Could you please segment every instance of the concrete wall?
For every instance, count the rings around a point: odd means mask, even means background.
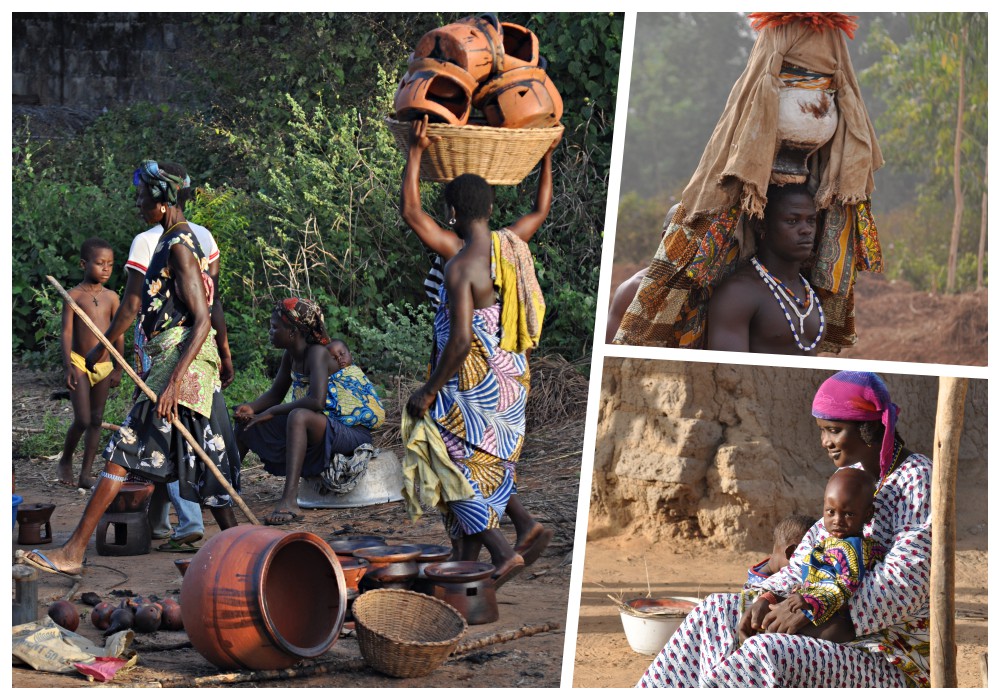
[[[184,67],[184,39],[191,15],[167,12],[145,13],[12,13],[12,98],[14,104],[57,105],[99,109],[113,104],[138,100],[165,102],[181,80],[179,73]]]
[[[809,410],[815,390],[831,371],[609,358],[605,359],[595,458],[590,530],[593,536],[629,531],[655,540],[673,537],[703,537],[727,547],[770,549],[772,525],[794,511],[819,515],[823,489],[833,467],[819,443],[819,432]],[[938,381],[936,377],[883,375],[894,401],[900,406],[899,431],[909,448],[931,456]],[[961,481],[986,485],[987,445],[987,381],[970,381],[960,453]]]

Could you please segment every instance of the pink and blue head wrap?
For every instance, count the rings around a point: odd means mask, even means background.
[[[817,418],[834,421],[879,421],[885,429],[880,452],[881,478],[891,466],[895,440],[895,428],[900,408],[891,401],[887,387],[877,373],[842,370],[823,382],[816,394],[812,406],[812,415]]]

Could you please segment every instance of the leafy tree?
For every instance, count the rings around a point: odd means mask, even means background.
[[[987,21],[984,13],[921,13],[910,16],[913,32],[904,42],[897,42],[876,26],[868,42],[883,56],[862,74],[863,80],[882,96],[887,108],[878,121],[880,140],[888,158],[923,173],[918,189],[923,209],[938,208],[949,199],[953,206],[951,232],[947,242],[946,291],[955,292],[958,286],[957,274],[963,230],[972,230],[980,223],[982,206],[966,208],[967,199],[973,202],[983,197],[986,188],[987,100]],[[932,248],[943,245],[943,236],[933,231],[923,247]]]

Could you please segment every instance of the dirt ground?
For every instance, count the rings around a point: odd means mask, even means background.
[[[988,340],[988,290],[950,296],[917,291],[906,282],[891,282],[878,275],[864,273],[859,276],[855,289],[855,309],[858,344],[840,352],[839,357],[879,360],[982,366],[987,366]],[[609,300],[619,285],[640,269],[642,265],[614,265]]]
[[[244,683],[242,687],[554,687],[559,686],[579,478],[582,418],[528,434],[519,472],[519,489],[524,504],[539,521],[555,530],[555,537],[543,557],[497,592],[501,618],[495,623],[470,627],[462,643],[529,626],[552,624],[556,629],[484,648],[458,659],[451,659],[427,677],[406,680],[394,679],[365,668],[356,637],[344,635],[331,650],[316,660],[343,670],[304,678]],[[130,590],[137,595],[178,596],[182,580],[172,561],[178,556],[156,551],[137,557],[98,557],[92,539],[87,552],[89,565],[81,588],[74,598],[82,617],[78,633],[100,643],[102,635],[89,621],[90,607],[80,603],[79,595],[92,590],[106,600],[118,601],[112,591]],[[408,520],[401,502],[353,509],[305,510],[306,520],[282,529],[311,531],[328,540],[349,528],[351,534],[379,534],[391,544],[416,543],[449,544],[439,517],[432,514],[414,524]],[[115,678],[110,685],[137,687],[205,685],[201,679],[220,672],[192,648],[184,632],[160,632],[136,635],[134,648],[139,655],[139,666]],[[51,523],[54,534],[53,546],[65,540],[81,513],[88,495],[54,483],[55,459],[14,459],[16,491],[28,503],[45,502],[57,504]],[[13,383],[15,427],[41,426],[43,413],[64,411],[69,402],[48,400],[58,374],[45,378],[15,365]],[[242,497],[261,521],[281,493],[282,479],[270,476],[251,462],[244,470]],[[81,676],[42,673],[23,666],[12,668],[12,687],[86,687],[90,684]],[[39,613],[42,617],[49,603],[67,594],[70,585],[58,577],[40,574]],[[219,532],[206,510],[206,536]],[[18,549],[16,527],[12,535],[12,549]]]
[[[589,539],[585,558],[573,681],[573,687],[631,687],[638,681],[654,657],[637,653],[628,645],[617,606],[606,596],[610,594],[628,599],[652,593],[652,597],[683,596],[703,597],[712,593],[738,591],[745,580],[747,568],[769,556],[764,552],[731,552],[709,547],[699,541],[677,540],[653,544],[640,538],[618,536]],[[987,532],[986,483],[962,483],[961,476],[958,486],[958,529],[956,567],[956,631],[958,647],[957,666],[959,687],[984,687],[979,659],[988,649]]]

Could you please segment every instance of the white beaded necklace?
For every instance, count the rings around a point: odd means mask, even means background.
[[[770,274],[759,261],[756,256],[752,256],[751,261],[758,274],[768,287],[779,305],[789,325],[796,346],[803,352],[810,352],[819,344],[825,329],[825,317],[821,303],[806,279],[799,275],[806,291],[806,302],[802,301],[781,282]],[[819,330],[815,339],[808,347],[802,343],[800,335],[805,333],[804,325],[805,321],[811,314],[814,307],[818,310],[819,320]],[[794,323],[786,305],[785,300],[791,307],[799,321],[799,331],[797,332]],[[805,310],[799,311],[800,306]]]

